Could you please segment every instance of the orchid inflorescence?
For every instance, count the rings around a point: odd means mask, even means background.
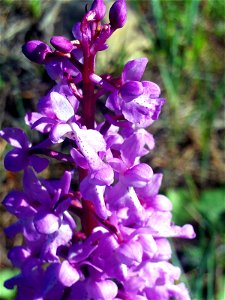
[[[171,251],[168,237],[194,238],[195,234],[191,225],[177,226],[172,223],[172,204],[166,196],[159,194],[162,177],[160,173],[154,174],[152,168],[140,160],[154,148],[154,137],[145,129],[157,120],[165,100],[160,97],[160,87],[151,81],[141,81],[147,62],[147,58],[139,58],[126,63],[119,78],[115,78],[108,74],[98,75],[95,70],[96,54],[107,49],[106,40],[117,30],[125,25],[127,10],[125,0],[117,0],[109,10],[109,23],[102,22],[106,12],[104,0],[94,0],[90,10],[87,10],[81,22],[75,24],[72,30],[74,41],[61,36],[53,36],[50,41],[55,50],[43,42],[36,40],[27,42],[22,49],[25,56],[33,62],[44,65],[48,75],[57,83],[37,104],[38,112],[27,113],[25,119],[27,125],[45,135],[40,144],[32,145],[24,131],[17,128],[4,128],[0,134],[13,148],[5,157],[5,168],[12,172],[23,171],[23,191],[11,191],[2,202],[7,210],[18,218],[17,222],[5,229],[7,236],[12,237],[21,232],[24,238],[23,245],[14,247],[7,255],[14,266],[20,269],[20,273],[4,283],[8,289],[17,287],[17,299],[25,300],[46,299],[86,300],[84,299],[164,300],[172,298],[184,300],[190,299],[184,283],[179,283],[180,269],[170,263]],[[48,167],[51,158],[63,162],[68,167],[61,178],[56,180],[40,178],[36,175]],[[79,178],[77,185],[71,184],[75,177]],[[99,104],[98,119],[96,119],[96,104]],[[66,153],[62,144],[66,144],[69,149]]]

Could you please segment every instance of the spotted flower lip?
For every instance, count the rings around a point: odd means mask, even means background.
[[[36,40],[28,42],[22,48],[24,55],[32,61],[43,65],[51,79],[55,81],[55,85],[38,102],[36,111],[27,113],[25,121],[31,130],[36,130],[42,135],[41,142],[32,145],[24,131],[17,128],[6,128],[0,131],[0,135],[13,149],[6,154],[4,161],[6,169],[13,172],[22,171],[22,189],[9,192],[2,202],[5,208],[18,219],[5,229],[5,233],[11,238],[19,234],[23,236],[23,244],[10,250],[8,257],[14,266],[20,269],[20,273],[5,282],[5,286],[10,289],[17,288],[16,300],[30,299],[79,300],[93,299],[98,300],[168,300],[172,298],[179,300],[190,300],[187,288],[179,280],[182,271],[171,263],[172,250],[168,238],[195,238],[194,228],[189,224],[178,226],[172,222],[172,202],[160,192],[163,174],[155,173],[148,163],[147,155],[155,148],[154,138],[147,127],[157,120],[165,101],[160,95],[160,87],[154,82],[141,80],[148,62],[147,58],[137,58],[126,63],[120,76],[116,78],[109,74],[97,74],[95,69],[97,62],[96,53],[108,49],[107,41],[114,32],[125,25],[127,14],[126,0],[116,0],[109,10],[109,22],[105,21],[106,7],[104,0],[94,0],[89,9],[87,5],[84,18],[73,26],[72,33],[75,39],[71,40],[63,36],[54,36],[50,39],[51,49],[46,43]],[[51,172],[42,172],[53,159],[60,161],[59,167],[55,165]],[[63,173],[58,179],[54,178],[59,172]],[[157,150],[151,155],[157,155]]]

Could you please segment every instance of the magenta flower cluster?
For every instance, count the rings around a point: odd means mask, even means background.
[[[125,0],[117,0],[109,10],[109,23],[105,24],[103,20],[106,12],[106,7],[103,0],[94,0],[90,10],[86,12],[81,22],[75,24],[72,30],[74,41],[61,36],[53,36],[50,41],[51,47],[43,42],[36,40],[28,42],[22,48],[24,55],[33,62],[43,65],[49,76],[57,83],[38,103],[37,112],[26,113],[25,121],[31,128],[44,134],[40,144],[32,145],[24,132],[17,128],[4,128],[0,134],[13,148],[5,157],[5,169],[15,172],[23,170],[23,191],[12,191],[5,197],[3,204],[9,212],[17,217],[18,221],[6,229],[7,236],[12,237],[19,233],[24,237],[23,245],[14,247],[8,255],[13,265],[20,270],[20,274],[5,282],[7,288],[17,287],[17,300],[63,299],[70,300],[109,300],[113,299],[134,300],[160,300],[175,299],[186,300],[190,299],[187,289],[183,283],[179,283],[180,269],[170,263],[171,255],[171,248],[168,237],[194,238],[195,234],[191,225],[177,226],[172,222],[172,204],[166,196],[159,194],[163,174],[154,174],[152,168],[142,160],[154,147],[154,137],[145,129],[157,120],[165,100],[160,97],[160,87],[151,81],[141,81],[147,62],[147,58],[140,58],[127,62],[118,78],[114,78],[109,74],[98,75],[95,71],[96,53],[107,49],[107,39],[118,29],[124,26],[126,20],[127,12]],[[40,178],[37,174],[47,168],[52,158],[63,161],[68,168],[60,179],[56,180]],[[79,178],[78,183],[74,185],[74,178]],[[96,106],[99,113],[96,119]]]

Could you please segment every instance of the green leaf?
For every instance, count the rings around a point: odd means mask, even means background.
[[[181,189],[169,189],[166,193],[166,194],[172,203],[173,205],[173,220],[176,224],[181,225],[182,225],[186,222],[192,220],[192,216],[191,218],[189,211],[188,213],[188,208],[190,205],[190,196],[188,192],[188,190],[179,188]]]
[[[210,221],[213,223],[215,223],[219,220],[220,216],[224,211],[225,213],[225,187],[221,188],[209,190],[206,190],[202,192],[199,203],[198,202],[197,207],[202,214]]]

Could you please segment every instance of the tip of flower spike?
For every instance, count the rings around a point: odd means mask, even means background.
[[[126,21],[127,13],[126,3],[125,0],[117,0],[112,6],[110,9],[109,14],[110,26],[111,24],[112,29],[117,30],[115,29],[121,28],[123,27]]]
[[[62,36],[53,36],[50,41],[50,42],[54,47],[57,50],[64,53],[70,53],[73,49],[74,47],[70,40],[69,40],[66,38]]]
[[[25,56],[30,60],[36,63],[41,64],[43,63],[47,54],[51,52],[51,51],[50,47],[46,44],[38,40],[33,40],[28,42],[22,46],[22,51]]]

